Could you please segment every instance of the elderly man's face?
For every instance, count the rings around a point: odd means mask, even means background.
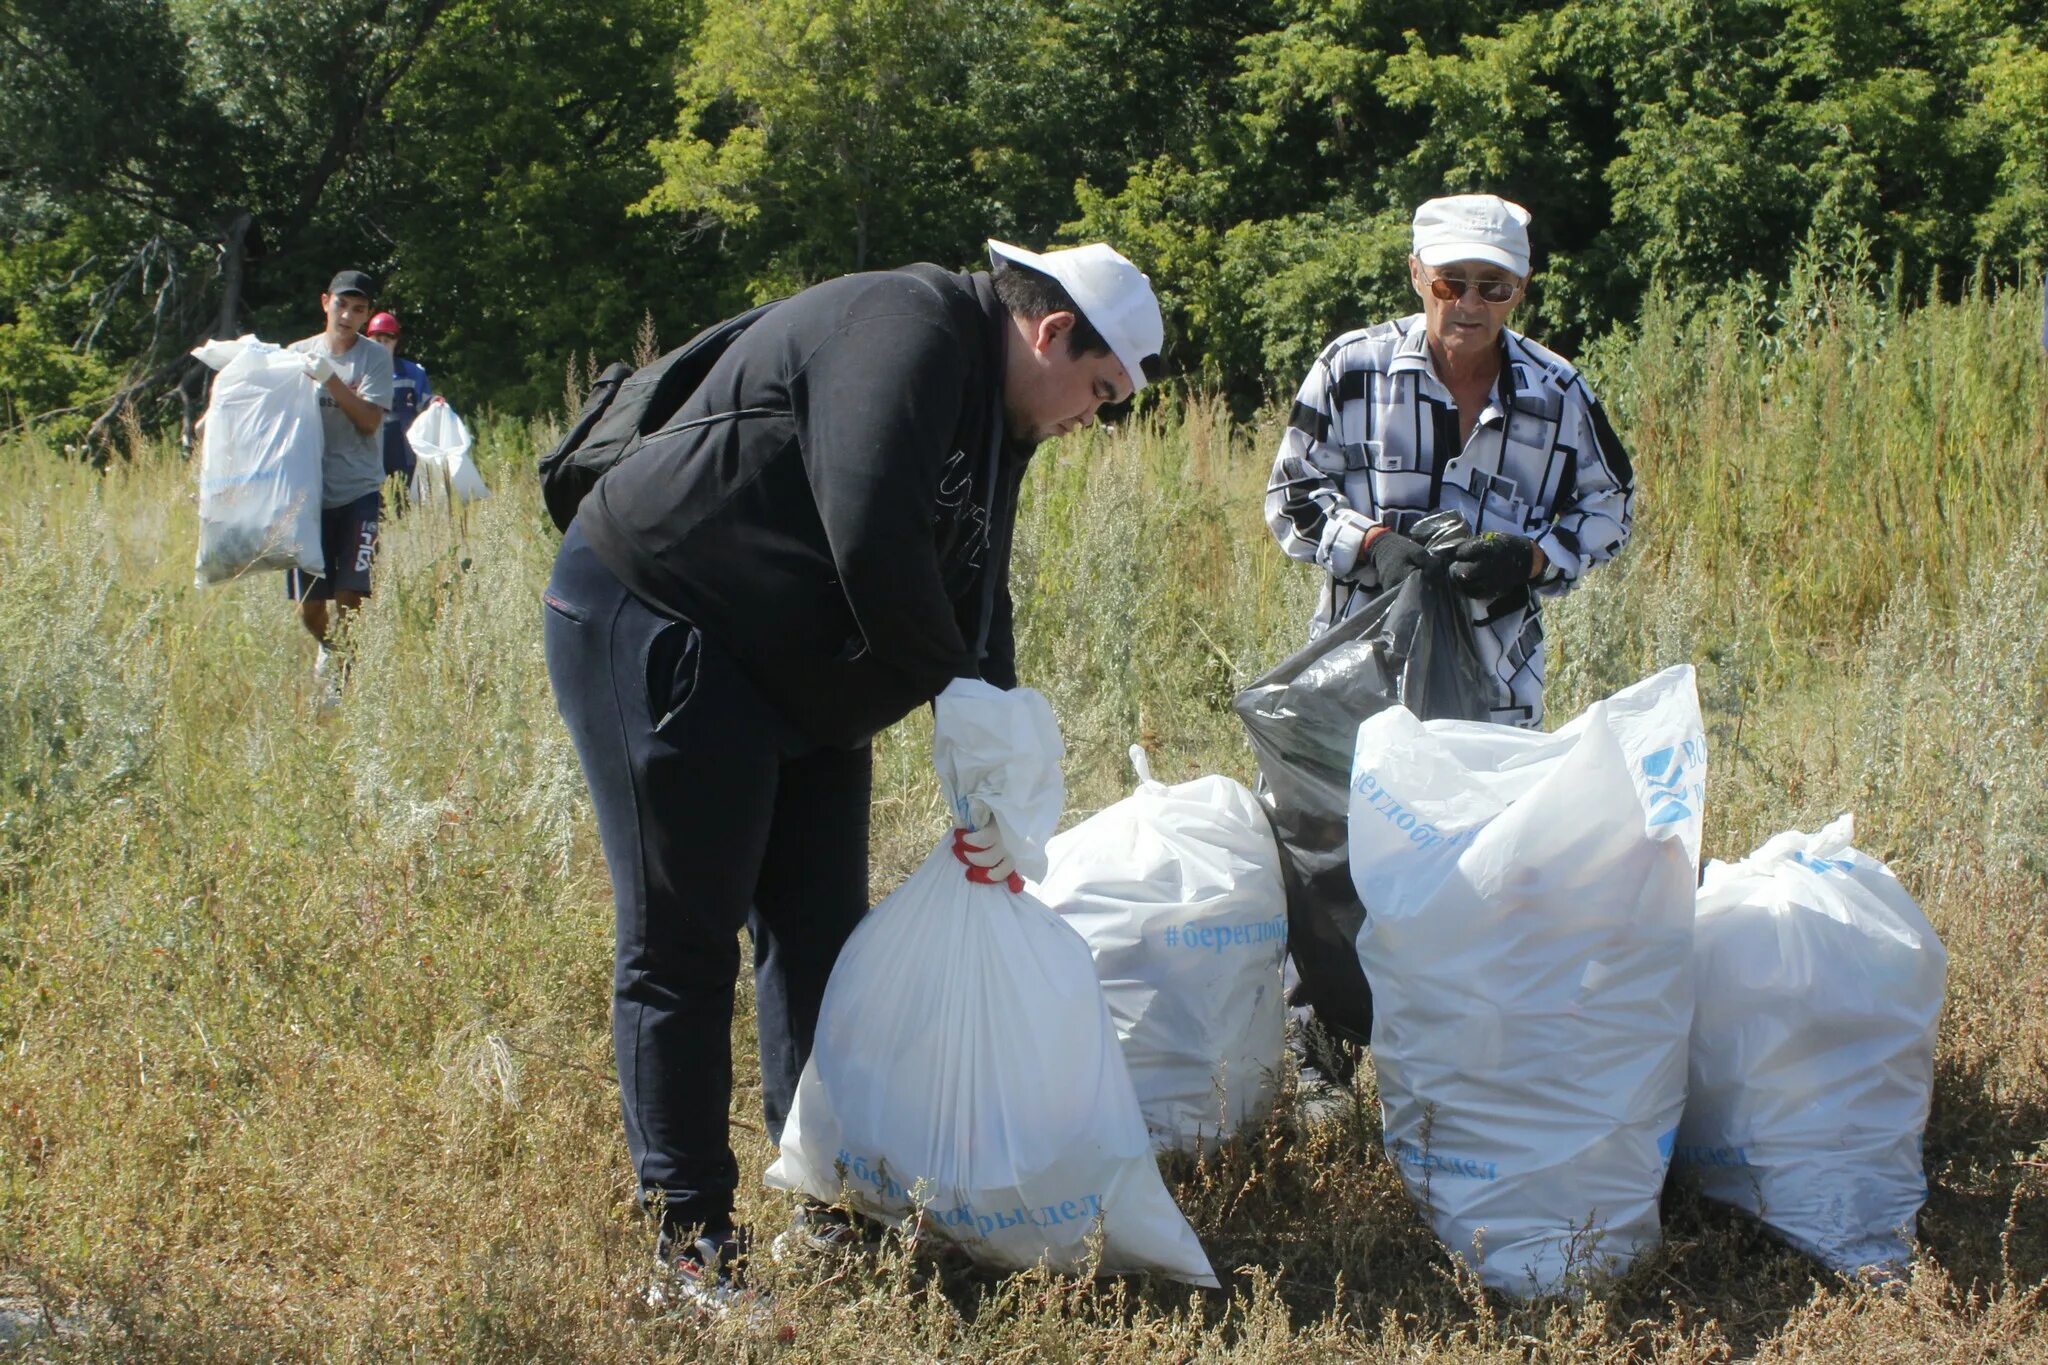
[[[1423,303],[1429,337],[1437,352],[1453,362],[1476,360],[1496,346],[1507,317],[1523,296],[1526,280],[1501,266],[1483,261],[1454,262],[1440,267],[1427,267],[1410,255],[1411,282]],[[1489,301],[1487,294],[1497,295],[1498,301]]]

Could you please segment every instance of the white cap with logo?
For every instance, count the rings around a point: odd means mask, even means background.
[[[1462,261],[1481,261],[1494,264],[1525,278],[1530,274],[1530,247],[1527,228],[1532,216],[1524,207],[1490,194],[1467,194],[1430,199],[1416,210],[1413,221],[1413,253],[1423,265],[1434,268]]]
[[[1161,353],[1164,337],[1162,314],[1147,277],[1113,248],[1101,242],[1039,254],[992,239],[987,241],[992,264],[1005,260],[1041,272],[1060,283],[1086,319],[1103,337],[1130,377],[1134,392],[1145,387],[1144,361]]]

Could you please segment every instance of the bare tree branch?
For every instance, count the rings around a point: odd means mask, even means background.
[[[193,338],[188,348],[117,390],[106,408],[88,429],[84,444],[95,460],[102,463],[115,448],[112,435],[123,412],[138,399],[178,377],[185,368],[198,363],[189,353],[189,349],[203,343],[208,338],[202,333]]]

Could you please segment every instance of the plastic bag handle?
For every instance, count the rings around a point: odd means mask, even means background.
[[[1128,751],[1132,765],[1141,784],[1148,786],[1159,785],[1153,775],[1146,750],[1141,745],[1132,744]]]
[[[1854,836],[1854,814],[1846,811],[1817,832],[1811,852],[1814,856],[1832,858],[1840,855],[1851,847]]]
[[[1810,836],[1795,830],[1778,834],[1735,865],[1756,874],[1769,875],[1774,868],[1803,859],[1831,860],[1852,849],[1854,835],[1854,813],[1845,812]]]

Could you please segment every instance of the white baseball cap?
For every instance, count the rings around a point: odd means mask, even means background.
[[[1144,362],[1162,352],[1164,335],[1162,314],[1147,277],[1117,251],[1102,242],[1040,254],[992,239],[987,243],[992,264],[1005,260],[1043,273],[1060,283],[1090,324],[1100,333],[1127,373],[1135,392],[1145,387]]]
[[[1532,215],[1522,206],[1490,194],[1467,194],[1430,199],[1416,210],[1413,221],[1413,252],[1422,264],[1433,268],[1461,261],[1481,261],[1494,264],[1525,278],[1530,274],[1530,248],[1527,227]]]

